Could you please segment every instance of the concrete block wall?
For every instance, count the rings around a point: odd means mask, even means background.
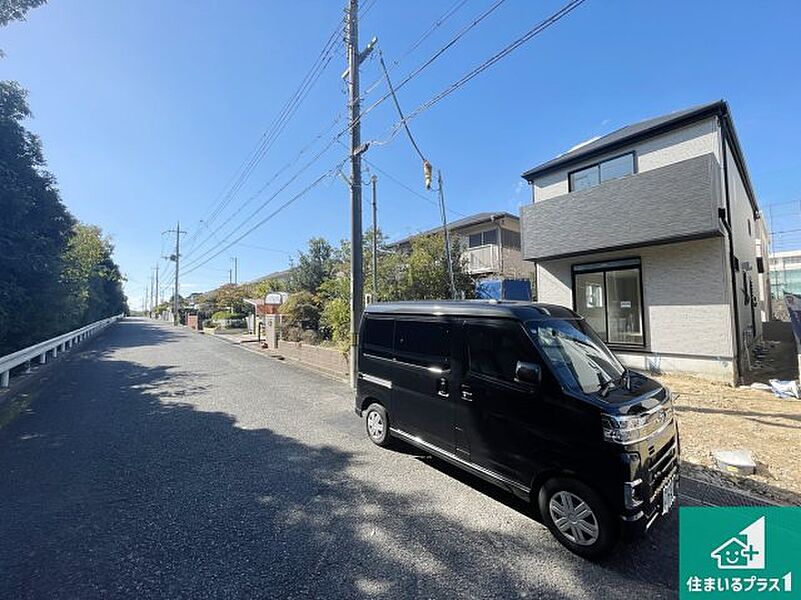
[[[349,366],[348,355],[337,349],[311,345],[300,342],[294,342],[279,340],[275,352],[285,358],[299,362],[313,368],[344,379],[349,377]]]

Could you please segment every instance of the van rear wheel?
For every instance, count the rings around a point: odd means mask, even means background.
[[[538,497],[539,510],[545,523],[551,532],[561,544],[577,555],[590,559],[599,558],[609,553],[616,543],[618,536],[617,524],[606,504],[594,490],[580,481],[569,478],[554,478],[545,483],[540,490]]]
[[[368,436],[372,442],[381,447],[388,447],[391,442],[391,438],[389,434],[389,421],[387,413],[384,407],[377,403],[373,403],[365,410],[365,423]]]

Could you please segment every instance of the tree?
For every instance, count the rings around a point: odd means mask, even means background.
[[[41,5],[47,2],[44,0],[2,0],[0,3],[0,26],[7,26],[11,21],[18,20],[25,20],[25,16],[28,11]]]
[[[0,82],[0,202],[3,218],[0,237],[0,356],[101,318],[128,311],[122,287],[123,278],[112,258],[113,246],[98,228],[77,224],[62,203],[53,176],[47,172],[39,139],[23,127],[23,121],[30,116],[25,91],[15,82]]]
[[[404,300],[449,299],[451,295],[449,277],[444,247],[444,236],[440,233],[414,237],[411,241],[411,249],[408,254],[401,254],[392,261],[394,270],[391,274],[395,281],[395,288],[387,299]],[[458,294],[469,298],[474,296],[474,283],[471,277],[465,272],[461,255],[462,250],[458,242],[454,242],[451,249],[455,286]]]
[[[23,127],[22,121],[30,116],[25,91],[15,82],[1,81],[0,86],[0,203],[3,219],[0,233],[0,355],[46,338],[61,327],[59,321],[67,300],[60,286],[63,254],[70,238],[74,221],[61,202],[53,177],[46,170],[39,139]]]
[[[314,294],[325,280],[330,277],[334,263],[334,254],[331,246],[324,238],[311,238],[308,243],[308,252],[298,252],[298,263],[294,265],[290,278],[290,291],[307,291]]]

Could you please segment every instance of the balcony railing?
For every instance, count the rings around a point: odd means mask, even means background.
[[[499,270],[500,261],[499,258],[499,247],[493,243],[481,246],[469,248],[463,253],[466,272],[469,274],[491,273]]]

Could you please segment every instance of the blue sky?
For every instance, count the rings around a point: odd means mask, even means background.
[[[171,244],[160,234],[180,220],[196,247],[187,247],[187,266],[211,247],[293,175],[339,128],[334,128],[288,170],[281,169],[345,111],[342,46],[306,100],[222,216],[204,230],[200,224],[315,59],[342,16],[345,0],[282,2],[273,1],[54,0],[1,31],[0,78],[18,80],[28,91],[34,118],[28,126],[41,136],[50,170],[56,175],[66,205],[79,219],[102,226],[116,243],[116,258],[129,279],[127,289],[132,307],[137,308],[152,267]],[[443,171],[451,217],[487,210],[517,211],[531,197],[519,174],[579,142],[638,120],[723,97],[730,103],[760,203],[781,232],[801,227],[801,122],[799,77],[801,2],[658,2],[589,0],[570,15],[410,123],[428,159]],[[348,236],[348,192],[342,179],[329,178],[217,258],[186,274],[181,293],[205,290],[227,281],[231,257],[238,256],[241,282],[284,267],[310,236],[323,236],[334,242]],[[412,53],[405,51],[456,0],[418,1],[366,0],[361,29],[363,44],[375,34],[388,62],[402,58],[392,75],[397,81],[436,51],[492,2],[469,0]],[[563,2],[509,0],[398,93],[407,113],[561,6]],[[420,161],[402,135],[385,143],[373,145],[366,157],[431,200],[412,194],[379,173],[379,224],[392,239],[438,224],[434,195],[423,191]],[[258,214],[265,216],[345,158],[345,149],[336,144]],[[385,141],[387,130],[398,118],[387,101],[364,117],[363,140]],[[278,172],[280,176],[212,239],[208,234]],[[363,90],[381,75],[377,59],[362,66]],[[776,247],[801,246],[801,234],[777,234]],[[365,98],[366,106],[384,95],[380,84]]]

